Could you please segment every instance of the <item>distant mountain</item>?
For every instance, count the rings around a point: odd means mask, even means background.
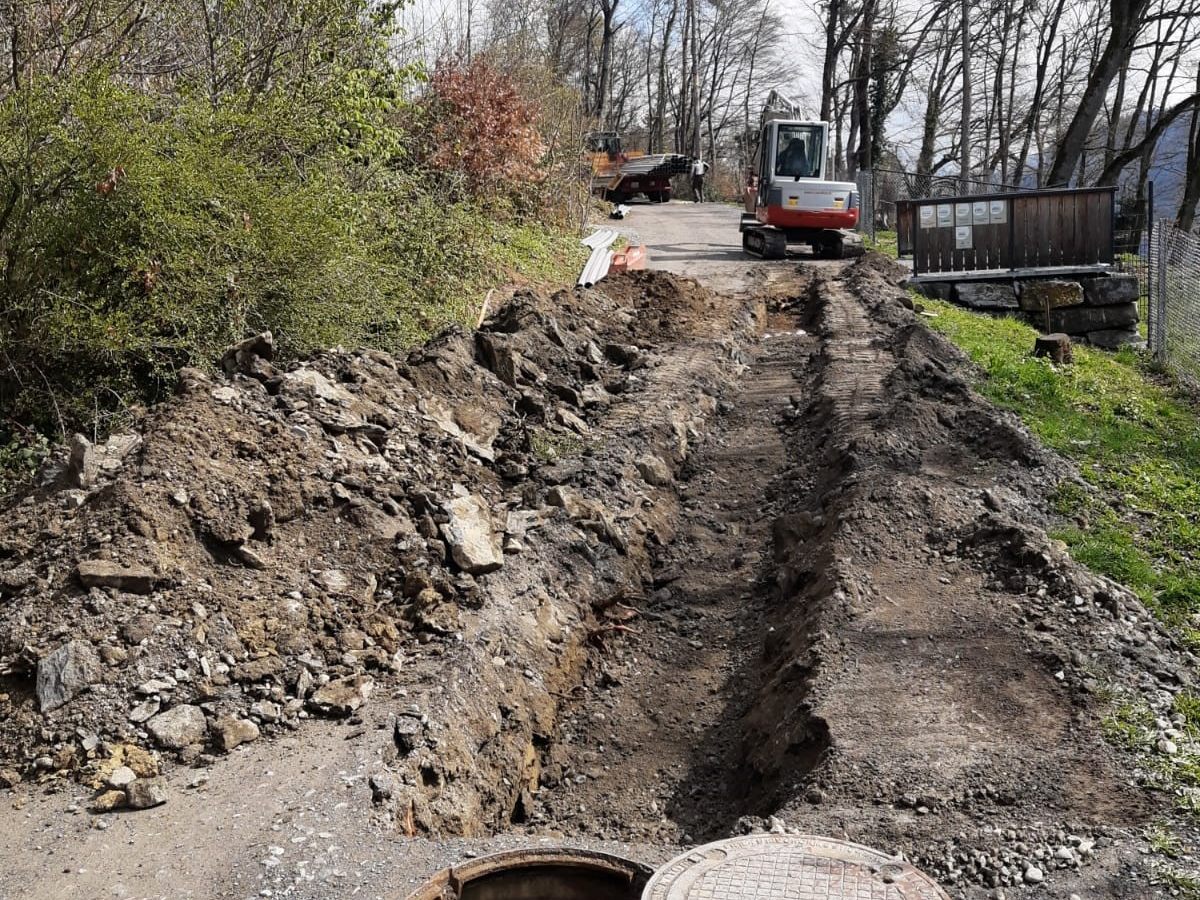
[[[1174,216],[1182,199],[1185,184],[1188,141],[1191,119],[1190,115],[1183,115],[1170,126],[1160,139],[1150,171],[1150,178],[1154,183],[1156,216]],[[1134,178],[1136,174],[1131,172],[1127,177]]]

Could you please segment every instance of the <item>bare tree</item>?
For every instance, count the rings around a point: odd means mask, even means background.
[[[1187,151],[1187,159],[1184,192],[1176,218],[1179,228],[1188,231],[1192,230],[1200,198],[1200,106],[1194,106],[1192,112]],[[1200,96],[1200,63],[1197,63],[1196,92]]]
[[[1114,78],[1133,52],[1151,0],[1110,0],[1109,6],[1108,37],[1101,55],[1089,74],[1088,81],[1067,129],[1059,141],[1055,152],[1053,164],[1047,177],[1048,182],[1053,185],[1063,185],[1068,183],[1084,152],[1090,132],[1103,105],[1106,94]]]

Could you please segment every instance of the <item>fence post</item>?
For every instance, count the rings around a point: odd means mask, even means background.
[[[1146,217],[1147,265],[1146,285],[1147,303],[1147,340],[1154,356],[1158,357],[1158,333],[1162,327],[1157,310],[1156,251],[1153,211],[1154,206],[1153,189],[1153,180],[1148,183],[1147,203],[1144,212]]]
[[[1154,357],[1160,363],[1165,364],[1167,360],[1167,340],[1168,334],[1166,284],[1166,242],[1167,232],[1165,228],[1160,227],[1153,230],[1155,238],[1154,263],[1155,293],[1154,299],[1156,314]]]
[[[1015,212],[1016,200],[1005,199],[1004,202],[1007,208],[1008,235],[1010,270],[1014,272],[1017,267],[1016,263],[1015,240]]]

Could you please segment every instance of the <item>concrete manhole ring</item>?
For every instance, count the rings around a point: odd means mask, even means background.
[[[839,840],[814,836],[769,834],[740,837],[711,843],[683,853],[656,871],[642,894],[642,900],[950,900],[932,878],[906,863],[871,848]]]

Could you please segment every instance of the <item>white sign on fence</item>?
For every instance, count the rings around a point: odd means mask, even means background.
[[[973,228],[969,225],[955,227],[955,249],[964,250],[973,248]]]
[[[1007,212],[1008,200],[994,200],[990,201],[990,214],[989,216],[991,224],[1004,224],[1007,220]]]

